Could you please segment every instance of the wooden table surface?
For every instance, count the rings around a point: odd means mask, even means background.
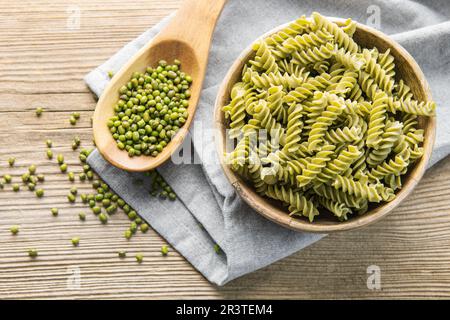
[[[331,235],[304,250],[261,270],[236,280],[223,287],[217,287],[209,283],[181,256],[172,250],[167,257],[162,257],[159,250],[164,241],[155,231],[137,235],[129,243],[122,237],[129,221],[124,214],[117,214],[104,226],[80,202],[70,206],[66,199],[71,183],[60,173],[55,161],[46,160],[44,140],[51,138],[54,142],[54,152],[65,154],[70,170],[81,171],[76,154],[70,147],[73,136],[80,135],[83,146],[90,146],[92,137],[90,121],[96,101],[83,82],[83,76],[110,56],[125,44],[178,7],[180,0],[141,0],[129,2],[121,0],[38,0],[10,1],[0,0],[0,175],[11,173],[14,181],[20,182],[20,176],[32,162],[46,175],[44,198],[40,199],[26,189],[14,194],[9,185],[0,191],[0,299],[11,298],[176,298],[247,298],[282,299],[305,298],[388,298],[450,297],[450,158],[446,159],[427,172],[416,191],[394,212],[382,221],[362,230]],[[368,269],[373,264],[380,268],[381,289],[369,289],[367,285]],[[76,126],[69,125],[68,118],[74,110],[81,112],[81,118]],[[26,249],[36,247],[41,255],[34,262],[27,256]],[[132,257],[120,261],[115,252],[125,248]],[[133,255],[141,251],[146,258],[141,265],[135,263]],[[11,236],[9,227],[16,224],[22,226],[19,235]],[[89,192],[90,184],[75,182],[80,192]],[[74,236],[81,237],[81,245],[76,249],[69,241]],[[16,165],[10,169],[6,161],[11,155],[17,158]],[[34,111],[39,106],[46,108],[42,117],[36,118]],[[73,285],[74,270],[80,274],[80,286]],[[51,207],[58,207],[61,213],[55,219],[50,213]],[[86,210],[87,222],[78,221],[77,214]]]

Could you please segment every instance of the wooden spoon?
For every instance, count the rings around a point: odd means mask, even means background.
[[[169,23],[153,40],[142,48],[111,80],[97,103],[93,119],[94,138],[98,149],[104,158],[116,167],[131,171],[146,171],[157,167],[167,160],[183,141],[193,118],[199,99],[206,70],[211,39],[215,26],[226,0],[185,0],[181,7]],[[109,118],[115,114],[113,108],[119,97],[118,89],[128,82],[135,71],[143,71],[149,66],[156,66],[161,58],[171,64],[175,58],[181,61],[181,69],[193,78],[188,110],[189,116],[186,122],[167,146],[156,157],[144,156],[129,157],[127,152],[119,149],[106,124]]]

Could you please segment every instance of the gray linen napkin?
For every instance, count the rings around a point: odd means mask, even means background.
[[[122,171],[108,164],[97,151],[92,153],[87,162],[115,191],[135,208],[141,216],[211,282],[222,285],[235,278],[268,265],[301,249],[320,239],[322,235],[295,232],[287,230],[259,216],[238,197],[222,173],[214,146],[212,135],[192,134],[195,152],[202,164],[175,164],[170,161],[158,170],[173,188],[179,197],[178,201],[170,202],[149,197],[147,188],[133,183],[136,179],[145,179],[144,175]],[[450,126],[446,120],[450,115],[450,109],[446,103],[450,97],[449,83],[450,65],[450,5],[446,0],[434,1],[410,1],[344,0],[340,1],[294,0],[229,0],[217,25],[209,58],[209,65],[199,106],[194,120],[196,126],[202,125],[203,129],[213,128],[213,105],[218,88],[228,69],[241,51],[262,34],[270,29],[316,10],[326,16],[350,17],[360,22],[375,25],[398,41],[415,57],[428,79],[438,106],[438,123],[436,143],[431,165],[443,158],[450,152]],[[86,76],[85,81],[98,97],[109,80],[107,72],[111,70],[116,71],[167,23],[170,16],[128,44],[106,62]],[[219,254],[214,251],[215,242],[223,249]]]

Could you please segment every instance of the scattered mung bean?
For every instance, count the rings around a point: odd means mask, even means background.
[[[60,165],[64,163],[64,156],[62,154],[58,154],[57,157],[57,161],[59,165],[60,163]]]
[[[19,227],[18,225],[14,225],[10,227],[10,232],[14,235],[18,234],[19,232]]]
[[[70,193],[67,195],[67,197],[68,201],[72,203],[74,203],[76,200],[76,198],[74,194]]]
[[[142,254],[138,253],[137,255],[136,253],[136,260],[138,263],[142,263],[144,258]]]
[[[145,223],[142,223],[140,226],[140,228],[141,232],[146,233],[149,229],[149,225]]]
[[[28,251],[28,255],[32,258],[34,258],[38,256],[38,252],[37,249],[31,248],[33,249],[29,249]]]
[[[31,174],[35,174],[36,170],[36,166],[35,165],[31,165],[28,169],[29,173]]]

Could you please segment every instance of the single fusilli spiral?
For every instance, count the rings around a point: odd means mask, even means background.
[[[325,168],[317,175],[317,180],[322,183],[327,183],[331,181],[336,178],[336,176],[340,175],[347,171],[358,157],[359,157],[361,153],[356,146],[348,145],[348,147],[339,153],[338,157],[327,163]]]
[[[352,213],[352,210],[343,203],[339,203],[323,197],[320,197],[318,201],[322,206],[334,214],[340,221],[344,221],[348,219],[348,214]]]
[[[377,62],[376,59],[372,58],[371,53],[367,50],[363,50],[363,56],[366,63],[364,69],[364,71],[368,74],[373,78],[380,89],[389,94],[392,93],[394,86],[394,81],[386,72]]]
[[[308,165],[302,172],[302,174],[297,176],[297,181],[299,187],[305,186],[314,180],[317,176],[325,167],[327,163],[331,160],[331,156],[334,152],[335,146],[333,145],[325,145],[317,154],[308,161]]]
[[[367,162],[370,167],[374,167],[381,163],[388,157],[392,150],[395,144],[396,144],[402,133],[402,124],[397,121],[395,122],[389,122],[386,124],[386,128],[382,135],[382,138],[380,143],[378,149],[374,149],[370,151],[367,157]]]
[[[333,44],[329,42],[319,47],[314,47],[301,51],[297,51],[292,54],[294,61],[302,65],[312,64],[331,58],[334,52],[335,48]]]
[[[287,89],[294,89],[302,84],[305,80],[303,77],[295,75],[291,75],[287,73],[282,74],[280,73],[264,73],[260,75],[259,73],[248,68],[243,76],[243,80],[252,83],[256,87],[260,89],[266,89],[272,86],[278,86],[280,85]]]
[[[351,53],[356,53],[358,50],[358,46],[351,37],[335,24],[331,22],[315,11],[312,16],[314,23],[314,30],[321,29],[325,29],[329,32],[334,35],[335,40],[338,45],[343,48],[347,51]]]
[[[323,144],[325,135],[328,129],[338,117],[342,113],[344,106],[338,102],[339,101],[335,98],[330,97],[327,107],[316,120],[312,126],[309,135],[308,142],[310,151],[317,150],[320,145]]]
[[[370,111],[370,118],[368,126],[368,134],[366,142],[367,146],[371,147],[377,150],[382,139],[382,135],[385,125],[387,102],[388,98],[385,92],[379,90],[375,95],[373,101]]]
[[[303,128],[303,122],[300,120],[303,116],[303,108],[300,104],[293,103],[288,110],[288,119],[286,132],[286,136],[284,148],[285,152],[289,153],[293,153],[299,149],[300,145],[302,128]]]
[[[251,64],[257,68],[267,73],[271,73],[278,72],[278,66],[274,57],[266,42],[262,40],[253,45],[253,50],[256,51],[254,60],[250,61]]]
[[[340,189],[344,192],[357,197],[367,199],[371,202],[380,202],[382,199],[378,193],[375,187],[371,186],[367,184],[364,184],[351,178],[343,177],[338,175],[332,184],[336,189]]]

